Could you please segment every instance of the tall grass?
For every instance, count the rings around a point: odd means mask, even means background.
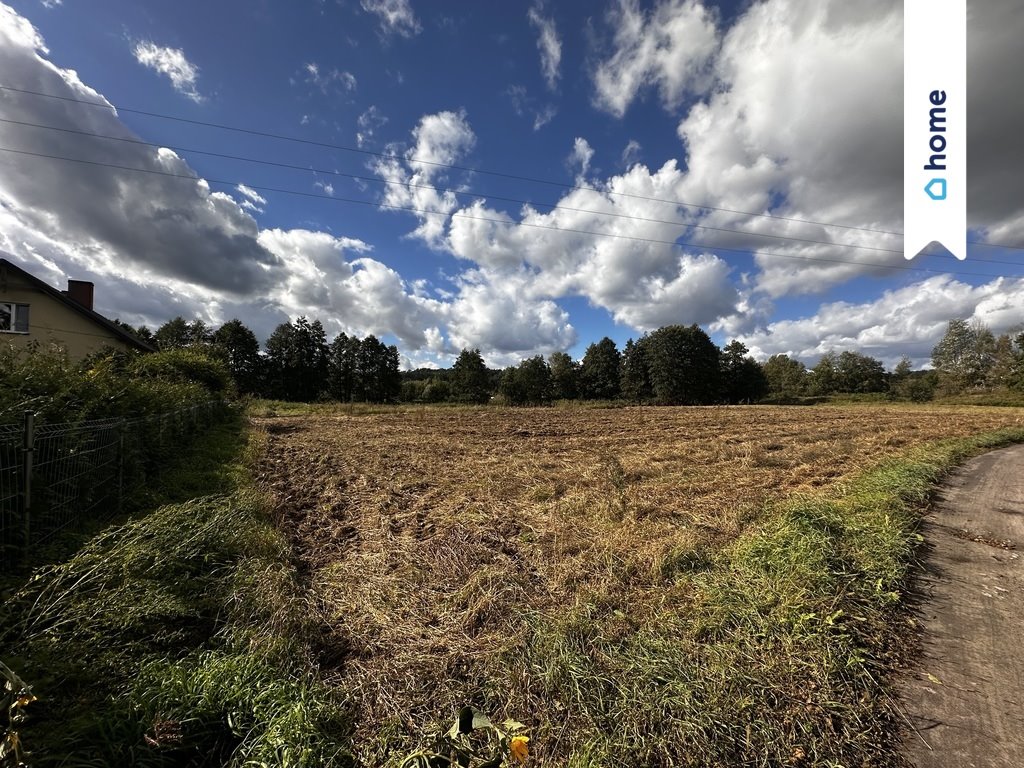
[[[145,516],[100,533],[66,563],[42,569],[3,609],[1,645],[14,653],[4,658],[32,685],[39,697],[23,730],[23,742],[32,750],[32,766],[149,765],[261,765],[312,766],[347,763],[345,704],[321,683],[316,670],[320,628],[310,622],[303,591],[298,587],[284,542],[271,525],[263,496],[238,486],[229,492],[166,505]],[[193,490],[203,479],[185,470],[178,478]],[[225,468],[204,479],[223,490]],[[241,459],[233,468],[235,484],[245,486]]]
[[[464,623],[449,639],[477,652],[446,669],[423,668],[421,712],[435,709],[439,722],[453,715],[429,687],[434,676],[478,709],[522,720],[530,726],[530,749],[543,764],[574,766],[896,766],[900,712],[888,689],[893,671],[910,650],[904,601],[917,546],[918,511],[941,475],[965,456],[1024,438],[1024,427],[974,437],[929,444],[821,493],[789,497],[746,519],[746,529],[723,543],[665,552],[655,577],[618,571],[636,566],[610,550],[602,572],[580,580],[578,593],[553,611],[518,602],[525,586],[498,582],[499,570],[480,569],[455,587],[449,601],[469,615],[500,614],[511,632],[487,645],[472,646],[475,623]],[[290,548],[273,525],[265,497],[253,489],[247,466],[269,447],[256,432],[244,456],[236,456],[227,486],[223,472],[211,480],[219,493],[170,504],[98,536],[69,561],[44,570],[3,609],[1,645],[16,652],[6,660],[39,694],[23,736],[35,766],[141,765],[379,765],[399,763],[421,722],[374,719],[358,686],[339,672],[355,659],[339,638],[376,643],[389,631],[383,611],[376,624],[354,610],[326,609],[316,585],[298,577]],[[618,495],[609,493],[613,524],[632,525]],[[611,490],[623,483],[623,467],[604,466]],[[374,592],[347,594],[354,607]],[[388,598],[407,606],[414,598],[396,592]],[[357,618],[378,634],[363,638]],[[444,623],[429,642],[445,642]],[[312,579],[329,580],[329,568]]]
[[[942,474],[968,455],[1024,439],[1020,428],[927,446],[867,472],[834,495],[791,498],[768,512],[761,524],[710,558],[680,558],[664,594],[665,609],[636,621],[598,593],[583,595],[560,616],[533,615],[522,638],[492,663],[492,676],[515,681],[509,706],[517,712],[546,712],[533,737],[539,753],[568,766],[767,766],[800,765],[830,766],[899,765],[898,736],[903,720],[890,688],[893,672],[914,646],[905,601],[919,537],[916,533],[920,506]]]

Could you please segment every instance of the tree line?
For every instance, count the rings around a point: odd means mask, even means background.
[[[774,355],[761,364],[748,355],[748,349],[737,339],[720,349],[699,326],[670,325],[626,342],[622,350],[608,336],[588,346],[579,362],[564,352],[534,356],[503,370],[488,369],[479,349],[463,349],[450,369],[400,370],[399,350],[370,335],[362,339],[341,333],[329,343],[321,322],[303,317],[278,325],[262,350],[254,333],[237,319],[214,330],[198,320],[188,322],[178,316],[155,331],[123,326],[161,349],[198,348],[225,363],[241,393],[294,401],[334,400],[345,402],[485,403],[495,398],[512,405],[540,405],[559,400],[604,400],[673,405],[701,405],[718,403],[797,402],[843,394],[886,396],[893,399],[923,401],[937,396],[1003,389],[1024,391],[1024,331],[996,336],[982,324],[953,319],[932,354],[932,371],[915,371],[906,357],[890,371],[877,359],[857,351],[827,352],[811,369],[788,355]]]

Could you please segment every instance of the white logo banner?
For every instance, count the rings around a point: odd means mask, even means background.
[[[936,241],[962,261],[966,255],[966,0],[904,0],[904,253],[909,260]]]

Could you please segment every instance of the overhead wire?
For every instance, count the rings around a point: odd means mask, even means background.
[[[481,168],[408,157],[407,162],[460,171],[558,187],[563,189],[595,191],[605,194],[699,209],[725,212],[754,217],[767,218],[806,224],[896,236],[903,236],[901,232],[793,217],[734,209],[609,190],[583,184],[575,184]],[[396,155],[346,145],[309,139],[291,135],[200,120],[147,110],[47,93],[0,84],[0,90],[62,101],[100,108],[244,134],[393,160]],[[971,244],[1017,249],[1017,246],[971,241]]]
[[[401,211],[452,218],[460,218],[503,225],[511,224],[508,220],[470,215],[460,211],[446,212],[331,195],[199,176],[194,174],[182,174],[152,169],[139,168],[104,162],[22,150],[0,146],[0,151],[26,156],[55,160],[181,179],[197,182],[202,181],[236,188],[242,184],[257,191],[270,192]],[[1008,278],[1017,276],[972,272],[960,270],[942,270],[906,265],[894,265],[818,257],[802,256],[758,249],[756,253],[807,262],[835,263],[874,268],[940,274],[950,274],[994,278]],[[688,246],[717,251],[726,251],[748,255],[752,250],[717,246],[679,240],[664,240],[612,233],[553,226],[521,221],[516,225],[551,231],[674,246]]]
[[[417,189],[423,189],[460,196],[479,197],[524,205],[536,206],[558,210],[630,220],[742,235],[748,237],[773,239],[887,253],[902,254],[902,250],[872,246],[750,231],[660,219],[608,211],[602,211],[565,205],[561,203],[543,202],[490,194],[469,189],[457,189],[409,181],[397,181],[342,171],[288,163],[143,140],[129,137],[121,137],[81,130],[5,118],[0,118],[0,122],[25,127],[48,130],[97,139],[114,141],[156,148],[164,148],[183,153],[188,153],[267,166],[351,179],[359,181]]]
[[[491,199],[576,212],[723,232],[755,238],[759,237],[887,253],[903,253],[899,250],[869,246],[738,230],[707,225],[682,223],[618,213],[588,210],[553,203],[525,201],[521,199],[463,190],[448,189],[412,182],[398,182],[332,170],[311,168],[190,148],[166,147],[176,151],[188,152],[227,159],[295,169],[377,183],[385,183],[486,197]],[[903,237],[899,232],[755,212],[705,205],[693,204],[682,201],[608,190],[588,185],[574,184],[472,167],[407,157],[407,162],[560,187],[565,189],[594,191],[604,195],[625,197],[674,205],[678,207],[728,212],[752,217],[773,219],[811,225]],[[210,122],[150,111],[47,93],[0,84],[1,90],[141,115],[263,137],[355,153],[391,160],[397,159],[396,155],[282,134]],[[162,146],[156,143],[77,130],[0,118],[4,122],[150,146]],[[1020,246],[967,240],[971,245],[1020,250]],[[984,263],[1020,266],[1018,262],[1006,262],[993,259],[982,259]],[[388,208],[434,214],[439,212],[422,211],[399,206],[383,205]],[[938,258],[955,259],[949,254],[931,253],[926,250],[921,253]],[[719,250],[748,253],[751,249],[732,249],[719,246],[712,246]],[[342,200],[364,205],[365,201]],[[792,255],[774,252],[778,256],[792,257]],[[295,191],[282,191],[286,194],[300,194]],[[690,243],[704,247],[713,247],[705,244]],[[613,233],[589,233],[610,236]],[[892,265],[874,265],[890,269]],[[808,260],[812,257],[793,257]],[[846,262],[869,265],[863,262]],[[54,158],[74,161],[70,158]],[[842,260],[829,260],[842,263]],[[769,253],[759,249],[760,253]]]
[[[571,212],[603,216],[642,222],[672,225],[690,229],[699,229],[740,235],[755,238],[768,238],[800,243],[814,244],[885,253],[902,254],[902,250],[855,244],[757,232],[666,220],[607,211],[600,211],[546,202],[532,201],[490,194],[472,190],[447,188],[407,181],[398,181],[305,165],[300,165],[181,146],[147,141],[129,137],[120,137],[75,129],[4,118],[0,118],[0,122],[25,127],[55,131],[84,137],[122,142],[142,146],[171,149],[176,152],[188,153],[324,175],[416,189],[426,189],[442,193],[478,197]],[[979,261],[988,264],[1001,264],[1020,267],[1019,263],[986,258]],[[925,253],[936,258],[955,259],[951,254]]]

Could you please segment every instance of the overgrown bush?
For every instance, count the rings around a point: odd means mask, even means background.
[[[129,371],[133,376],[169,382],[200,384],[212,394],[228,393],[232,387],[232,380],[224,362],[191,349],[171,349],[153,354],[137,357],[130,366]]]
[[[145,355],[129,354],[114,350],[93,355],[82,361],[71,361],[62,347],[33,345],[20,350],[9,345],[0,347],[0,423],[13,423],[26,411],[34,412],[38,423],[78,422],[106,418],[136,418],[169,412],[230,394],[230,379],[222,363],[189,350],[172,350]]]

